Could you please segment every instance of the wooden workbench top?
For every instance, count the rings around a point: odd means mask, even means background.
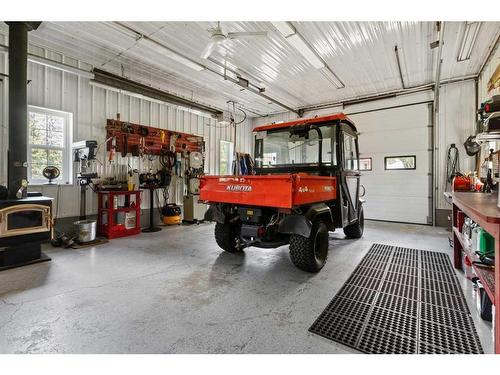
[[[463,192],[453,192],[452,196],[454,203],[466,211],[471,211],[488,223],[500,224],[500,208],[497,207],[498,197],[498,193],[485,193]]]

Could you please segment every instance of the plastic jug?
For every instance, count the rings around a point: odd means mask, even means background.
[[[474,252],[479,251],[479,235],[482,229],[482,228],[478,226],[479,227],[475,227],[472,232],[471,245],[473,253]]]

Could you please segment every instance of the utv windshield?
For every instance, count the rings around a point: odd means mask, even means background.
[[[255,160],[257,168],[269,168],[298,165],[304,166],[311,165],[317,165],[319,162],[320,138],[318,132],[314,129],[310,129],[306,134],[298,135],[290,135],[290,127],[276,130],[260,132],[256,134],[256,144]],[[322,164],[331,165],[335,156],[336,155],[332,155],[332,125],[319,127],[322,137],[322,155],[321,160]]]

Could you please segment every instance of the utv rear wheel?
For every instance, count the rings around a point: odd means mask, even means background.
[[[300,269],[309,272],[318,272],[322,269],[326,262],[328,254],[328,230],[326,225],[323,222],[319,221],[314,223],[309,238],[295,234],[290,235],[290,257],[294,265]]]
[[[234,253],[242,251],[237,247],[236,239],[239,235],[238,227],[236,225],[232,225],[229,223],[220,224],[222,223],[216,223],[215,228],[215,238],[217,243],[219,247],[228,252]]]
[[[362,237],[364,229],[364,215],[363,208],[361,205],[359,211],[358,216],[358,220],[354,223],[348,226],[343,229],[346,236],[346,237],[355,239],[360,238]]]

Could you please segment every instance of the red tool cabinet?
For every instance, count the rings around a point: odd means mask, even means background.
[[[141,190],[136,190],[132,191],[98,191],[98,215],[97,226],[98,234],[106,237],[110,239],[138,234],[141,230],[140,221],[140,208],[141,204],[140,199]]]

